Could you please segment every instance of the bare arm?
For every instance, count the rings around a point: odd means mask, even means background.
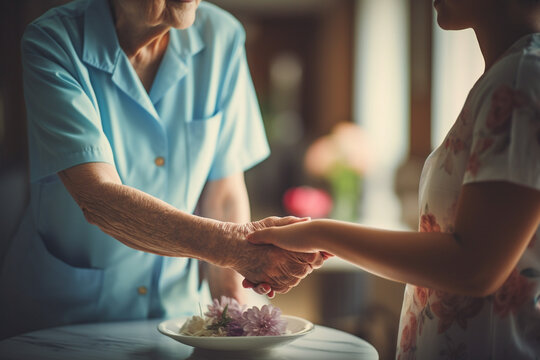
[[[540,191],[504,182],[484,182],[464,185],[459,199],[454,233],[426,233],[382,230],[369,228],[360,225],[329,220],[317,220],[310,223],[295,224],[282,228],[264,229],[249,236],[249,240],[256,243],[270,243],[295,251],[328,251],[373,273],[392,280],[473,296],[482,296],[492,293],[501,286],[517,263],[530,241],[540,222]]]
[[[217,246],[217,240],[214,235],[220,226],[219,222],[187,214],[160,200],[134,188],[122,185],[121,181],[115,169],[112,165],[104,163],[88,163],[67,169],[59,173],[60,178],[72,196],[81,208],[87,220],[126,245],[135,249],[160,255],[190,257],[199,259],[204,258],[214,262],[226,261],[225,257],[221,259],[211,251]],[[200,235],[208,240],[201,244]]]
[[[279,292],[286,292],[310,272],[312,268],[320,266],[322,262],[321,258],[312,254],[291,253],[271,246],[258,247],[243,241],[247,232],[273,225],[285,224],[288,220],[272,219],[239,225],[234,223],[218,221],[187,214],[158,199],[131,187],[122,185],[115,168],[108,163],[87,163],[64,170],[58,174],[72,196],[81,208],[88,221],[126,245],[135,249],[160,255],[180,257],[190,257],[206,261],[219,266],[230,267],[254,283],[268,283]]]
[[[226,178],[208,182],[204,189],[199,203],[202,216],[222,221],[227,221],[237,223],[245,223],[250,221],[250,211],[248,195],[244,179],[243,173],[239,173]],[[206,263],[206,272],[212,297],[217,299],[222,295],[235,298],[240,302],[245,304],[246,298],[246,291],[241,285],[242,277],[234,270]]]

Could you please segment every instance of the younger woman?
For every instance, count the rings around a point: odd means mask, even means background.
[[[485,72],[472,89],[457,120],[444,141],[426,160],[420,184],[420,216],[419,232],[391,231],[369,228],[355,224],[329,220],[317,220],[261,230],[251,234],[248,241],[259,244],[273,244],[288,250],[303,252],[329,252],[380,276],[407,284],[400,322],[397,359],[538,359],[540,355],[540,22],[540,2],[536,0],[435,0],[439,26],[450,31],[473,27],[485,60]]]

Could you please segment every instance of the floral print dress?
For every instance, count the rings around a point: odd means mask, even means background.
[[[462,184],[486,181],[505,181],[540,190],[540,34],[532,34],[519,39],[477,82],[470,92],[459,117],[443,142],[426,160],[420,183],[420,219],[419,230],[423,232],[453,232],[457,201]],[[397,359],[468,359],[489,360],[540,359],[540,230],[537,229],[522,257],[505,283],[491,296],[480,298],[457,295],[411,285],[406,286],[398,336]]]

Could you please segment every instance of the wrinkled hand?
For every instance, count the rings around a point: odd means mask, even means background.
[[[244,287],[251,287],[257,284],[261,284],[253,289],[260,293],[267,293],[271,297],[273,292],[282,293],[287,292],[315,269],[323,265],[324,257],[320,252],[310,253],[304,253],[287,251],[271,245],[255,245],[244,241],[248,234],[267,228],[287,225],[308,220],[294,217],[270,217],[263,220],[236,226],[235,233],[243,240],[238,242],[235,251],[235,258],[231,267],[246,278],[244,282]]]
[[[247,240],[251,243],[256,244],[267,244],[276,246],[285,250],[297,253],[320,253],[324,261],[334,255],[320,249],[318,247],[314,240],[312,223],[304,221],[297,221],[292,223],[258,229],[247,236]],[[263,286],[267,284],[260,284],[257,286],[244,278],[243,285],[245,288],[253,287],[256,292],[261,293],[265,293],[269,290]],[[272,291],[269,291],[269,297],[272,297]]]

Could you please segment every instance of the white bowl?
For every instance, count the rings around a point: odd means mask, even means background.
[[[284,345],[293,341],[313,331],[314,325],[310,322],[304,319],[298,317],[285,315],[281,317],[287,321],[287,327],[288,333],[284,335],[270,336],[247,336],[225,337],[211,337],[189,336],[183,335],[179,333],[181,327],[188,318],[173,319],[161,322],[158,326],[159,332],[173,339],[190,346],[203,349],[235,351],[252,350],[266,349]]]

